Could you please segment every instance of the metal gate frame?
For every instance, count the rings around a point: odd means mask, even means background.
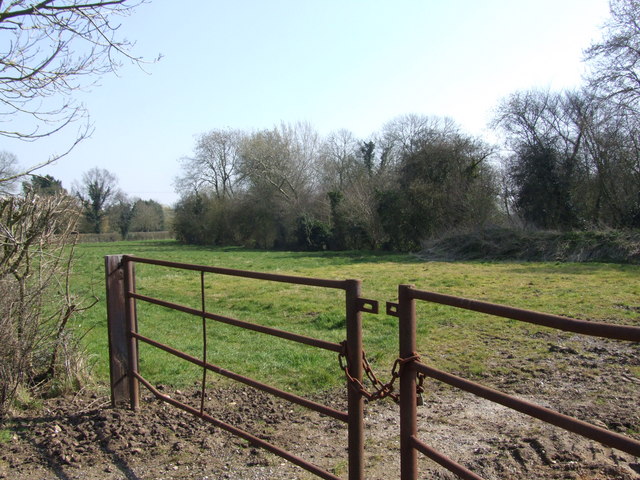
[[[401,480],[418,480],[417,453],[423,454],[463,479],[482,480],[479,476],[421,441],[417,436],[417,415],[416,400],[418,376],[429,377],[564,429],[640,458],[640,442],[631,438],[565,415],[429,366],[421,362],[416,351],[416,300],[441,304],[496,316],[586,335],[636,342],[640,342],[640,327],[607,324],[580,320],[542,313],[416,289],[411,285],[400,285],[398,289],[398,303],[387,302],[387,313],[399,318],[400,406]]]
[[[417,436],[417,387],[419,378],[429,377],[619,450],[640,457],[640,441],[590,424],[429,366],[422,362],[416,350],[416,299],[581,334],[614,339],[640,342],[640,327],[584,321],[416,289],[411,285],[399,285],[398,290],[398,303],[386,302],[386,314],[399,318],[399,357],[394,365],[391,383],[381,384],[367,369],[367,376],[379,390],[375,396],[367,393],[362,386],[363,370],[368,367],[363,354],[361,312],[378,314],[378,302],[361,297],[361,280],[332,280],[255,272],[148,259],[127,255],[105,256],[112,405],[129,404],[132,409],[139,409],[139,388],[140,382],[162,401],[171,404],[273,453],[324,479],[339,480],[337,476],[245,431],[204,413],[206,373],[211,371],[339,420],[348,424],[348,480],[363,480],[364,473],[364,398],[372,399],[397,396],[392,394],[394,379],[400,379],[400,450],[401,480],[418,480],[417,453],[422,453],[463,479],[483,480],[482,478],[423,442]],[[348,412],[343,412],[224,369],[206,361],[206,320],[211,320],[323,349],[337,353],[347,378]],[[341,290],[345,291],[346,340],[338,344],[207,312],[205,306],[204,273],[234,276],[269,281]],[[200,409],[181,403],[160,392],[138,372],[138,342],[143,342],[202,367],[203,373]],[[136,304],[138,300],[201,317],[203,328],[203,355],[200,359],[138,334]],[[200,272],[202,308],[196,309],[135,293],[135,262]],[[346,365],[341,362],[346,357]]]
[[[350,385],[347,386],[348,412],[343,412],[232,372],[206,361],[206,321],[211,320],[335,352],[347,359],[346,372],[352,381],[362,382],[363,376],[362,324],[361,312],[378,313],[378,302],[361,298],[361,281],[352,279],[341,281],[246,271],[149,259],[126,255],[112,255],[105,258],[112,405],[116,406],[128,403],[132,409],[139,409],[139,388],[140,383],[151,391],[158,400],[171,404],[277,455],[324,479],[339,480],[337,476],[243,430],[213,417],[204,412],[206,371],[211,371],[344,422],[348,424],[348,480],[362,480],[364,476],[364,400],[362,394]],[[204,283],[205,273],[233,276],[261,280],[341,290],[345,291],[346,341],[340,344],[304,336],[207,312],[205,308]],[[162,394],[139,373],[138,342],[142,342],[167,352],[203,368],[201,405],[199,410]],[[197,358],[139,334],[136,307],[136,301],[142,301],[201,317],[203,324],[203,359]],[[135,263],[141,263],[200,272],[202,307],[200,310],[135,293]]]

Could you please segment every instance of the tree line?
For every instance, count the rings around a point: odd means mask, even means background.
[[[272,129],[249,133],[230,129],[209,132],[198,137],[195,155],[183,161],[183,174],[177,182],[182,197],[175,207],[174,229],[180,240],[190,243],[243,244],[261,248],[402,249],[415,248],[420,239],[455,225],[477,225],[495,214],[493,199],[497,193],[489,160],[493,149],[481,141],[463,134],[452,121],[408,115],[387,124],[378,139],[362,141],[346,130],[339,130],[323,138],[307,123],[282,124]]]
[[[408,114],[386,123],[378,134],[369,139],[358,139],[348,130],[338,130],[323,138],[307,123],[282,124],[266,131],[248,132],[230,129],[215,130],[198,136],[194,156],[182,160],[183,173],[176,183],[182,196],[175,208],[174,229],[179,239],[187,243],[226,245],[240,244],[261,248],[416,250],[424,240],[456,231],[473,230],[494,224],[551,230],[610,228],[640,228],[640,126],[638,115],[585,87],[581,90],[556,92],[533,90],[513,93],[498,105],[492,126],[504,137],[503,145],[493,145],[462,132],[453,120]]]
[[[165,230],[167,226],[165,220],[165,212],[166,208],[153,199],[145,200],[138,198],[131,198],[119,189],[116,176],[107,170],[95,167],[83,174],[81,180],[74,182],[70,193],[63,187],[61,181],[49,175],[30,175],[29,179],[22,182],[21,187],[23,195],[33,194],[39,196],[68,196],[70,202],[78,216],[77,232],[82,233],[95,233],[118,232],[124,240],[130,232],[152,232]]]
[[[368,139],[357,138],[347,130],[337,130],[322,138],[308,123],[283,124],[259,131],[216,129],[198,136],[192,157],[182,159],[182,172],[176,184],[181,197],[176,206],[174,228],[178,239],[188,243],[225,245],[238,244],[266,248],[417,250],[423,240],[451,232],[503,224],[540,229],[639,228],[640,224],[640,120],[638,115],[640,79],[640,1],[613,0],[603,39],[584,52],[590,73],[583,87],[570,91],[527,90],[513,93],[498,104],[491,127],[503,140],[495,146],[463,132],[453,120],[412,114],[394,118]]]

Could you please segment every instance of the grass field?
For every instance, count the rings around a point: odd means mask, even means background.
[[[459,262],[427,262],[410,255],[366,252],[281,252],[183,246],[173,241],[80,244],[77,248],[74,287],[83,296],[97,296],[101,302],[76,319],[75,327],[89,352],[94,377],[102,386],[109,383],[104,274],[104,255],[131,254],[144,257],[249,270],[342,280],[350,278],[362,279],[362,296],[379,301],[383,313],[385,301],[397,301],[397,284],[408,283],[422,289],[595,321],[640,325],[640,266],[612,264]],[[435,366],[474,376],[498,375],[502,368],[501,358],[508,355],[523,356],[534,361],[549,355],[549,342],[558,342],[571,345],[574,336],[508,320],[503,320],[443,306],[420,304],[418,310],[418,349],[424,359]],[[206,274],[206,310],[336,342],[344,340],[344,305],[342,292]],[[336,355],[210,321],[207,330],[209,362],[284,388],[305,392],[329,388],[343,382]],[[138,302],[138,316],[141,333],[197,356],[202,352],[201,319]],[[196,308],[200,308],[200,278],[198,273],[145,265],[136,265],[138,292]],[[364,347],[375,371],[386,381],[397,352],[397,320],[382,313],[377,315],[363,314]],[[199,369],[147,346],[142,346],[140,354],[141,372],[153,382],[183,387],[195,384],[202,377]]]

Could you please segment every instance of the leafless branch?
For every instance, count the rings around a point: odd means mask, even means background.
[[[4,38],[4,48],[0,49],[0,117],[7,117],[12,124],[19,124],[18,120],[24,119],[35,127],[18,131],[0,128],[0,136],[29,140],[33,140],[54,134],[84,116],[84,109],[72,97],[72,93],[82,88],[90,87],[100,75],[117,72],[122,59],[141,65],[144,60],[131,54],[133,43],[118,37],[119,24],[115,22],[116,18],[128,15],[145,0],[122,0],[100,1],[76,0],[46,0],[38,2],[27,0],[16,0],[6,5],[0,4],[0,33]],[[52,107],[52,103],[59,103],[58,107]]]

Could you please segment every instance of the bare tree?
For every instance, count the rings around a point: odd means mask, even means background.
[[[178,192],[188,194],[210,188],[219,199],[232,197],[240,179],[239,171],[240,146],[245,134],[238,130],[227,129],[223,130],[213,130],[198,137],[193,157],[182,159],[183,175],[177,179],[176,184]]]
[[[356,160],[359,146],[358,141],[350,131],[342,129],[330,133],[323,141],[320,148],[320,173],[322,177],[322,181],[326,189],[342,191],[353,179],[356,174],[358,165]]]
[[[308,123],[297,123],[293,125],[281,124],[279,128],[257,132],[247,138],[243,143],[241,155],[242,156],[241,171],[248,183],[250,189],[276,195],[291,205],[295,205],[309,194],[315,183],[319,144],[318,135]]]
[[[611,102],[595,100],[585,114],[582,122],[584,137],[584,155],[588,164],[592,179],[587,198],[590,204],[590,219],[594,224],[615,227],[628,227],[637,228],[640,224],[640,117],[636,115],[621,115],[619,106]]]
[[[514,93],[501,102],[497,109],[493,125],[501,129],[506,135],[506,142],[512,154],[506,159],[507,181],[511,195],[512,209],[527,223],[542,228],[574,228],[581,216],[577,210],[584,207],[584,197],[579,189],[588,183],[588,171],[583,153],[585,121],[588,115],[588,95],[582,92],[551,92],[540,89]],[[582,196],[583,202],[575,201]]]
[[[496,114],[492,123],[493,128],[501,128],[506,135],[507,144],[515,150],[521,144],[544,146],[555,138],[555,123],[550,112],[557,111],[557,107],[560,101],[560,94],[539,90],[517,91],[501,101],[496,110]]]
[[[318,198],[317,192],[318,180],[317,170],[319,143],[318,133],[307,123],[283,124],[278,127],[253,133],[246,138],[242,145],[240,171],[243,176],[243,199],[246,212],[253,212],[252,218],[262,217],[260,226],[254,220],[249,223],[247,231],[252,231],[251,236],[257,239],[258,244],[269,244],[280,246],[290,245],[294,240],[299,218],[307,218]],[[273,242],[266,238],[276,238]]]
[[[402,156],[415,153],[426,139],[434,140],[455,132],[458,128],[451,118],[409,114],[400,116],[385,124],[377,142],[381,151],[380,167],[383,171],[387,166],[398,165]]]
[[[17,174],[19,169],[17,157],[12,153],[5,151],[0,151],[0,195],[4,195],[12,193],[18,180]]]
[[[602,41],[594,44],[585,52],[585,59],[592,65],[593,70],[589,78],[590,85],[605,98],[615,99],[618,104],[637,113],[640,106],[640,0],[610,0],[610,10],[611,16],[605,25],[604,34]]]
[[[127,15],[144,0],[14,0],[10,2],[0,2],[0,34],[3,40],[0,52],[0,136],[31,141],[54,134],[77,120],[86,118],[86,111],[71,95],[80,88],[88,87],[101,75],[118,70],[120,60],[126,59],[139,64],[142,60],[131,55],[131,42],[117,37],[119,25],[115,17]],[[64,156],[69,150],[25,169],[21,174],[27,174]],[[90,133],[90,127],[87,121],[80,129],[70,149]]]

